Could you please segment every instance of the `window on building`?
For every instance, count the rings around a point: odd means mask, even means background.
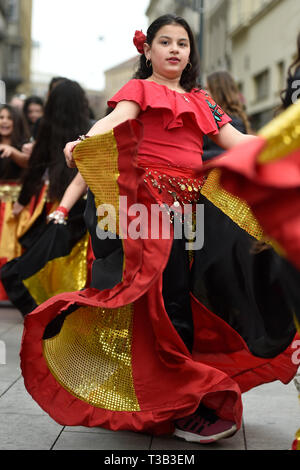
[[[262,101],[268,98],[269,97],[270,83],[270,72],[269,70],[265,70],[265,71],[259,74],[254,77],[255,87],[255,101],[257,102]]]
[[[6,10],[7,20],[10,22],[17,22],[19,19],[19,1],[21,0],[6,0]]]
[[[14,79],[18,79],[20,76],[21,55],[21,51],[19,46],[8,46],[8,53],[7,74],[7,78]]]
[[[0,80],[0,105],[5,104],[6,102],[6,86],[4,81]]]

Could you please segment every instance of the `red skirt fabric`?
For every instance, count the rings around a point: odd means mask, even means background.
[[[193,413],[201,403],[215,410],[221,418],[234,421],[239,429],[242,419],[242,393],[258,385],[276,380],[288,383],[297,372],[298,365],[293,364],[292,357],[294,351],[292,344],[275,357],[264,358],[254,356],[239,333],[225,321],[207,308],[190,293],[194,324],[194,351],[189,351],[174,327],[166,311],[162,293],[163,274],[169,259],[173,241],[172,236],[168,239],[122,239],[124,256],[122,278],[114,287],[102,290],[91,288],[78,292],[62,294],[47,301],[26,317],[21,352],[21,365],[26,388],[39,405],[55,420],[62,425],[75,426],[81,425],[90,427],[99,426],[114,430],[129,430],[147,432],[158,435],[173,432],[175,420]],[[128,196],[128,205],[141,201],[149,210],[154,199],[143,182],[144,170],[137,166],[136,157],[141,130],[136,122],[127,122],[115,129],[113,139],[117,143],[119,175],[118,182],[119,194]],[[79,353],[89,343],[91,335],[96,335],[85,357],[84,366],[80,369]],[[63,371],[56,367],[55,360],[60,361],[64,350],[70,346],[74,349],[62,363]],[[99,361],[107,372],[97,371],[97,359],[94,354],[99,346],[101,350]],[[89,366],[89,361],[95,361],[89,377],[82,378]],[[121,378],[125,369],[130,371],[124,385]],[[125,328],[122,323],[127,314],[130,320]],[[54,352],[53,345],[58,339],[59,347]],[[106,324],[108,317],[112,320],[113,327]],[[66,339],[60,340],[60,335],[66,333]],[[125,310],[130,305],[130,316]],[[81,324],[82,317],[87,320]]]

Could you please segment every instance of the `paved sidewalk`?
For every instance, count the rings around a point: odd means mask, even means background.
[[[6,353],[6,364],[2,366],[0,360],[0,450],[142,450],[179,451],[190,450],[194,451],[205,450],[286,450],[290,449],[296,431],[300,426],[300,409],[297,392],[293,382],[286,386],[278,382],[258,387],[245,394],[243,398],[244,408],[244,416],[243,427],[234,437],[220,441],[212,445],[201,446],[170,437],[152,437],[148,435],[129,432],[113,432],[98,428],[70,427],[64,427],[57,424],[36,404],[25,390],[19,366],[19,350],[23,327],[23,319],[20,313],[15,309],[1,306],[0,311],[0,347],[5,345]]]

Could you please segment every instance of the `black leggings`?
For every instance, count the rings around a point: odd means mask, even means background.
[[[185,248],[187,240],[183,237],[181,240],[174,239],[169,260],[163,274],[163,288],[162,293],[166,311],[173,325],[190,352],[192,352],[193,346],[193,319],[190,301],[190,281],[191,275],[189,265],[189,253]]]

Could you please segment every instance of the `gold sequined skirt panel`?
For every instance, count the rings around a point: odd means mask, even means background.
[[[59,333],[51,339],[44,340],[43,345],[44,357],[51,372],[58,382],[70,393],[77,398],[95,407],[113,411],[141,411],[135,392],[132,373],[131,356],[134,308],[132,304],[116,309],[112,309],[89,307],[81,307],[73,313],[67,316]]]

